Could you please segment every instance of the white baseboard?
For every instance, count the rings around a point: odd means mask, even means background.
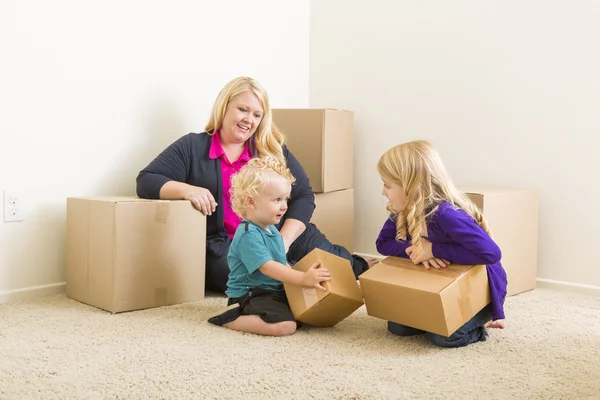
[[[537,287],[540,288],[556,290],[583,294],[596,296],[600,296],[600,286],[589,285],[569,282],[559,281],[548,279],[541,278],[537,278]],[[362,257],[370,257],[379,259],[383,259],[384,257],[380,255],[369,254],[363,253],[354,253]]]
[[[378,255],[364,253],[360,253],[356,252],[357,253],[352,253],[364,258],[365,257],[375,258],[381,260],[383,260],[385,257],[386,256]]]
[[[65,292],[66,283],[64,281],[60,283],[52,284],[40,286],[30,287],[20,289],[5,291],[0,291],[0,303],[3,303],[15,301],[25,300],[38,297],[51,295],[63,293]]]
[[[537,278],[538,288],[550,289],[585,294],[587,295],[600,296],[600,286],[591,285],[560,281],[553,280],[541,278]]]

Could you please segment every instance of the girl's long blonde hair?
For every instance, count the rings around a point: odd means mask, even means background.
[[[259,100],[263,108],[263,116],[253,136],[250,140],[253,140],[254,148],[250,147],[253,151],[255,156],[274,158],[284,165],[287,165],[282,148],[285,140],[283,135],[275,126],[272,121],[272,114],[267,93],[257,81],[248,77],[239,77],[228,82],[220,92],[214,103],[210,119],[205,129],[209,134],[213,134],[222,127],[224,117],[228,106],[234,97],[246,91],[253,93]]]
[[[431,216],[436,212],[441,202],[446,201],[465,211],[491,236],[487,223],[477,206],[463,193],[456,188],[449,175],[438,153],[428,141],[421,140],[404,143],[387,150],[381,157],[377,165],[377,170],[384,180],[397,184],[402,188],[406,197],[406,205],[403,211],[397,213],[388,202],[387,211],[396,219],[396,240],[407,240],[407,233],[411,236],[413,246],[420,246],[423,229]]]

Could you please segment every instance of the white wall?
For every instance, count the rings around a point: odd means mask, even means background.
[[[274,107],[308,107],[309,1],[281,2],[277,0],[247,1],[238,0],[218,1],[176,0],[172,1],[126,0],[85,1],[73,0],[0,0],[0,47],[2,54],[0,69],[0,189],[22,189],[27,206],[26,219],[18,223],[0,223],[0,301],[12,298],[35,287],[64,289],[65,205],[68,196],[134,195],[136,174],[168,144],[186,133],[202,131],[219,90],[230,79],[242,75],[255,77],[266,87]]]
[[[600,218],[596,206],[600,193],[600,22],[600,3],[592,0],[553,2],[530,0],[493,2],[469,1],[318,0],[311,2],[310,80],[310,106],[354,109],[356,121],[356,162],[357,251],[376,254],[374,242],[385,217],[380,181],[375,169],[378,158],[387,148],[405,141],[421,138],[430,139],[439,150],[457,184],[529,187],[540,189],[540,219],[539,278],[600,286],[600,262],[595,252],[600,242]]]

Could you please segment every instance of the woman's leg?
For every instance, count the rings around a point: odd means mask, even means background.
[[[207,240],[206,257],[206,265],[205,286],[206,290],[219,293],[226,293],[229,270],[227,260],[227,256],[231,240],[229,237],[226,238],[218,237]]]
[[[311,251],[317,248],[346,259],[350,261],[353,270],[356,277],[368,270],[369,266],[366,260],[357,255],[351,254],[348,250],[341,246],[333,244],[328,240],[324,234],[320,232],[314,224],[309,224],[305,232],[300,239],[293,243],[287,255],[288,260],[292,265],[301,259]]]

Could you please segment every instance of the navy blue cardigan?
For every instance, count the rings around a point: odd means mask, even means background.
[[[142,198],[159,199],[160,190],[164,184],[170,181],[178,181],[208,189],[219,204],[222,200],[222,181],[220,159],[209,159],[209,153],[212,137],[206,132],[201,133],[190,133],[182,137],[173,143],[161,153],[145,168],[137,176],[137,195]],[[299,220],[309,227],[309,222],[315,209],[314,194],[307,176],[304,170],[298,161],[284,145],[283,152],[287,165],[295,179],[292,189],[288,210],[277,228],[281,228],[287,218]],[[217,211],[207,218],[207,239],[211,248],[210,241],[217,238],[226,239],[228,235],[224,227],[223,207],[217,207]],[[305,234],[312,230],[308,229]]]

